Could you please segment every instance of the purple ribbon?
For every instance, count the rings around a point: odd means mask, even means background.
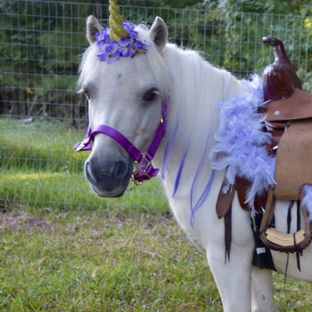
[[[132,180],[137,183],[141,183],[157,175],[159,171],[159,169],[153,167],[151,162],[154,157],[161,142],[165,134],[166,128],[166,123],[165,121],[167,109],[167,101],[164,101],[162,105],[162,116],[161,121],[158,127],[155,135],[150,145],[145,154],[140,152],[125,136],[115,129],[109,126],[105,125],[101,125],[97,126],[93,131],[89,124],[86,135],[84,141],[77,143],[75,147],[75,151],[85,151],[92,150],[92,142],[96,134],[100,134],[99,133],[107,135],[111,137],[123,147],[135,161],[135,168],[132,175]]]

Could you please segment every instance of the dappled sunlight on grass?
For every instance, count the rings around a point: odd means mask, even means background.
[[[114,199],[106,198],[100,198],[93,193],[82,173],[78,174],[44,172],[38,172],[30,171],[26,173],[8,171],[1,175],[1,180],[2,186],[0,190],[0,197],[2,202],[9,206],[15,205],[18,203],[25,205],[32,205],[36,207],[46,207],[62,209],[97,209],[118,207],[124,210],[139,209],[148,211],[155,214],[162,213],[169,210],[167,201],[163,192],[160,180],[155,179],[138,187],[131,183],[128,188],[123,197]]]
[[[0,203],[13,206],[17,204],[30,205],[37,207],[49,207],[65,209],[90,209],[120,207],[125,210],[130,209],[139,209],[151,211],[155,209],[162,211],[168,210],[168,205],[162,190],[160,180],[156,179],[137,188],[131,182],[123,197],[116,199],[106,199],[97,197],[91,190],[88,183],[83,174],[83,162],[88,156],[89,152],[76,153],[73,149],[74,144],[84,137],[84,133],[71,128],[51,122],[36,122],[28,124],[14,120],[0,119],[0,128],[5,129],[6,134],[0,137],[0,171],[1,175],[0,188]],[[15,131],[7,131],[14,126]]]

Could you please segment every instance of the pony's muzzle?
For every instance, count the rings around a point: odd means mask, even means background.
[[[98,196],[105,197],[117,197],[122,196],[130,180],[131,176],[133,165],[131,160],[130,163],[123,159],[121,159],[114,161],[109,161],[97,160],[91,157],[85,162],[85,174],[93,190]]]

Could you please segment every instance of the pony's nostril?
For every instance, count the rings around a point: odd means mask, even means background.
[[[86,175],[88,180],[93,184],[95,184],[97,181],[93,175],[92,172],[91,168],[91,164],[88,162],[87,161],[85,168]]]
[[[126,162],[122,161],[118,161],[115,163],[114,172],[114,177],[117,179],[123,179],[127,173],[127,166]]]

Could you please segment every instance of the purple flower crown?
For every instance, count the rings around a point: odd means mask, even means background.
[[[119,41],[111,40],[109,33],[109,27],[102,30],[102,32],[96,34],[95,37],[97,41],[97,45],[101,51],[96,55],[100,61],[105,61],[110,64],[118,60],[122,57],[129,57],[133,58],[137,52],[147,52],[143,45],[149,46],[152,44],[144,40],[142,41],[138,39],[138,32],[134,30],[134,26],[132,26],[128,23],[124,22],[123,26],[126,30],[128,34],[128,38],[121,38]]]

